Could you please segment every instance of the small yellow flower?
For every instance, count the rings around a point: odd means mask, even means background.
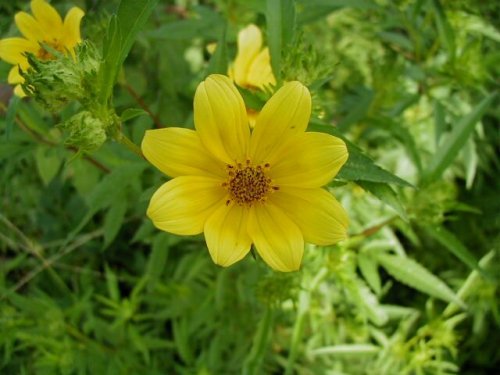
[[[147,131],[142,143],[142,149],[146,158],[161,171],[174,178],[161,186],[153,195],[147,213],[155,226],[162,230],[180,235],[204,234],[211,257],[216,264],[228,266],[242,259],[249,251],[253,242],[262,259],[276,271],[294,271],[300,267],[305,242],[323,245],[333,244],[345,238],[348,221],[345,211],[333,196],[322,187],[335,176],[348,157],[346,146],[342,140],[324,133],[305,132],[311,112],[311,97],[308,89],[298,82],[289,82],[276,92],[263,108],[252,132],[249,127],[243,99],[230,79],[221,75],[211,75],[198,86],[194,100],[194,120],[196,130],[181,128],[169,128]]]
[[[25,54],[30,53],[34,54],[37,58],[42,60],[52,58],[51,54],[42,46],[45,44],[56,50],[64,53],[68,52],[72,53],[75,46],[81,41],[80,32],[80,23],[84,13],[80,8],[76,7],[71,8],[63,21],[61,17],[55,9],[44,0],[31,0],[31,7],[33,16],[25,12],[18,12],[15,16],[15,21],[18,28],[25,38],[18,37],[8,38],[0,40],[0,58],[10,64],[16,65],[10,71],[8,77],[8,83],[16,85],[14,92],[21,97],[26,96],[20,84],[24,82],[24,78],[20,75],[20,70],[25,71],[29,68],[29,63]]]
[[[269,48],[262,48],[262,35],[260,29],[256,26],[251,24],[238,33],[237,52],[236,58],[233,64],[230,68],[229,73],[237,85],[243,88],[264,90],[270,86],[274,86],[276,82],[270,62]]]

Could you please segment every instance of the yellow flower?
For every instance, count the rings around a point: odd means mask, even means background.
[[[345,211],[333,196],[322,187],[334,177],[348,157],[346,146],[342,140],[324,133],[305,132],[311,112],[311,97],[308,89],[298,82],[289,82],[276,92],[263,108],[252,132],[249,127],[243,99],[230,79],[221,75],[211,75],[198,86],[194,100],[194,120],[196,130],[181,128],[169,128],[147,131],[142,143],[142,149],[146,158],[161,171],[174,178],[164,184],[154,193],[147,211],[148,216],[159,229],[179,235],[195,235],[203,232],[211,257],[216,264],[228,266],[242,259],[249,251],[252,244],[265,262],[275,270],[294,271],[300,267],[305,242],[323,245],[332,244],[345,238],[348,221]]]
[[[26,96],[20,84],[24,82],[24,78],[20,74],[20,69],[25,72],[29,67],[29,63],[25,54],[29,52],[33,54],[38,58],[42,60],[52,58],[51,54],[42,46],[44,44],[60,52],[73,52],[73,48],[81,41],[80,32],[80,23],[84,13],[80,8],[76,7],[71,8],[63,21],[57,11],[49,4],[43,0],[32,0],[31,5],[33,16],[25,12],[18,12],[15,16],[15,21],[18,28],[25,38],[18,37],[8,38],[0,40],[0,59],[5,60],[7,63],[15,65],[10,71],[8,77],[8,83],[16,85],[14,92],[21,97]]]
[[[256,26],[251,24],[238,33],[238,39],[237,46],[238,52],[235,60],[228,73],[240,87],[263,90],[267,87],[276,85],[276,81],[271,68],[269,50],[267,47],[262,49],[262,35],[260,29]]]

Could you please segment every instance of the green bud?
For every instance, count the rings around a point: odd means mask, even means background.
[[[66,145],[77,147],[83,151],[92,151],[100,147],[105,142],[107,137],[106,132],[106,124],[102,121],[94,116],[90,111],[82,111],[80,112],[58,126],[69,133],[69,135],[65,141]]]
[[[50,110],[55,112],[59,110],[70,101],[77,100],[85,105],[95,100],[97,89],[97,74],[101,58],[96,48],[90,43],[86,41],[81,43],[75,47],[74,53],[64,54],[45,45],[49,58],[41,59],[32,54],[27,55],[30,68],[26,71],[21,73],[25,80],[22,86],[25,92]]]

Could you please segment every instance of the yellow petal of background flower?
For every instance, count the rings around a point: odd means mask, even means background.
[[[296,224],[279,208],[267,201],[266,204],[258,204],[251,207],[250,212],[248,226],[248,232],[259,254],[266,263],[272,268],[276,270],[286,272],[298,270],[300,266],[304,248],[304,242],[302,234]]]
[[[22,89],[21,85],[16,85],[14,89],[14,94],[19,97],[22,98],[27,96],[23,89]]]
[[[226,163],[232,163],[236,160],[243,161],[246,157],[250,133],[245,106],[242,98],[234,85],[227,76],[219,75],[210,75],[204,82],[200,83],[195,94],[194,101],[194,120],[196,129],[204,146],[215,156]]]
[[[307,188],[321,187],[333,179],[347,159],[348,155],[345,143],[340,139],[329,134],[314,132],[306,132],[296,135],[283,143],[282,147],[271,159],[265,160],[271,164],[269,175],[278,186],[291,186]]]
[[[80,28],[81,19],[84,17],[85,13],[81,9],[77,7],[72,7],[69,11],[65,16],[63,28],[64,32],[62,36],[63,44],[68,48],[72,48],[81,41]]]
[[[260,163],[272,155],[283,142],[284,138],[298,132],[303,132],[307,127],[311,112],[311,97],[308,89],[299,82],[294,81],[287,83],[274,94],[271,98],[264,106],[257,119],[250,143],[250,153],[252,160],[256,163]]]
[[[197,176],[180,176],[162,185],[152,196],[147,212],[148,217],[152,220],[155,226],[160,229],[169,232],[180,235],[193,235],[201,233],[208,218],[223,202],[226,192],[222,187],[219,180]]]
[[[24,78],[20,75],[19,71],[19,67],[20,66],[16,65],[10,69],[8,76],[7,81],[9,84],[16,84],[24,82]]]
[[[304,236],[305,241],[311,243],[319,245],[328,245],[333,244],[347,237],[348,217],[344,209],[331,193],[321,188],[310,189],[290,188],[281,188],[281,189],[270,196],[270,202],[278,206],[298,225]]]
[[[223,204],[209,217],[205,225],[204,231],[205,237],[209,251],[214,263],[226,267],[231,265],[240,260],[249,252],[252,241],[247,232],[248,214],[248,208],[235,204],[229,206]]]
[[[58,12],[50,4],[43,0],[32,0],[31,5],[32,12],[34,16],[41,26],[45,33],[50,39],[54,39],[58,40],[63,34],[63,22]]]
[[[13,37],[15,38],[8,38],[0,40],[0,58],[10,64],[15,64],[13,65],[21,64],[25,65],[27,60],[23,54],[26,52],[36,53],[39,48],[38,43],[22,38]]]
[[[219,177],[223,180],[228,176],[225,170],[225,165],[220,161],[213,158],[203,145],[197,133],[193,130],[181,128],[166,128],[146,131],[141,147],[145,157],[149,161],[156,167],[168,176],[175,177],[183,175],[193,175]]]
[[[265,48],[255,57],[249,68],[248,73],[247,80],[249,85],[256,87],[262,90],[266,88],[267,86],[276,84],[276,81],[272,71],[272,68],[270,62],[270,56],[269,49]]]
[[[18,12],[15,16],[15,22],[17,26],[20,31],[25,37],[31,41],[35,41],[35,42],[39,41],[44,40],[45,34],[44,30],[34,17],[29,14],[25,12]]]
[[[233,67],[234,80],[239,85],[245,87],[248,83],[248,74],[252,63],[255,57],[258,55],[262,45],[262,37],[260,29],[256,26],[252,24],[243,29],[238,34],[238,52]]]

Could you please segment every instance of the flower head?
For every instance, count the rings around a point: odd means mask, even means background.
[[[15,21],[18,28],[25,38],[13,37],[0,40],[0,58],[8,63],[15,65],[10,71],[8,77],[8,83],[16,85],[15,90],[15,94],[22,97],[26,95],[20,84],[25,81],[19,71],[27,71],[30,66],[26,53],[30,53],[41,60],[48,60],[54,57],[50,51],[52,49],[64,53],[73,53],[73,49],[81,41],[80,32],[80,23],[84,13],[80,8],[76,7],[71,8],[63,20],[56,10],[44,0],[31,0],[31,7],[33,16],[25,12],[18,12],[15,16]]]
[[[292,272],[300,267],[305,242],[323,245],[332,244],[345,238],[348,219],[344,210],[333,196],[322,187],[334,177],[348,157],[346,146],[342,140],[324,133],[305,132],[311,112],[311,98],[308,89],[299,82],[289,82],[276,92],[263,108],[252,132],[249,127],[243,99],[229,78],[221,75],[211,75],[198,86],[194,100],[194,118],[196,130],[180,128],[169,128],[147,131],[142,143],[142,149],[146,158],[164,173],[174,178],[161,186],[151,199],[147,214],[159,229],[179,235],[194,235],[204,232],[210,255],[216,264],[228,266],[242,259],[249,251],[252,244],[265,262],[275,270]]]
[[[263,90],[267,87],[275,85],[276,81],[271,68],[269,48],[262,48],[262,35],[260,30],[255,24],[250,24],[238,33],[238,39],[237,46],[238,50],[236,58],[230,69],[229,74],[240,87]]]

